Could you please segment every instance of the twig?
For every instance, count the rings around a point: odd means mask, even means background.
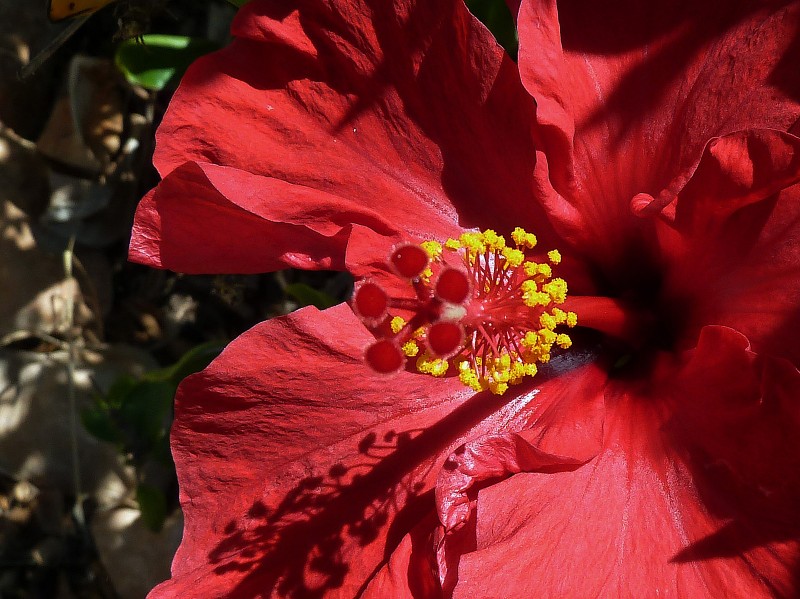
[[[70,447],[72,462],[75,502],[73,512],[75,520],[81,531],[85,534],[86,528],[86,522],[83,507],[83,494],[81,477],[78,438],[78,427],[77,406],[75,386],[75,366],[77,359],[77,351],[76,338],[72,331],[74,324],[74,298],[70,296],[66,298],[66,316],[68,336],[67,347],[67,391],[69,410],[70,434]],[[75,237],[73,234],[63,254],[65,276],[67,280],[73,279],[73,265]]]

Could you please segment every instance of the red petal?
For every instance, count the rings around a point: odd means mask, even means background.
[[[750,129],[712,140],[707,145],[696,169],[679,194],[676,206],[676,227],[690,235],[701,236],[716,232],[732,214],[750,204],[762,201],[800,180],[800,138],[793,135],[772,130]]]
[[[519,13],[520,71],[525,86],[536,99],[541,144],[546,153],[556,188],[571,200],[585,219],[584,242],[595,250],[611,251],[609,237],[619,246],[619,238],[610,232],[642,227],[629,215],[629,201],[638,193],[656,194],[695,162],[708,139],[742,129],[761,126],[788,131],[800,117],[800,88],[794,65],[800,62],[800,45],[794,43],[800,15],[800,5],[747,2],[653,0],[645,3],[631,0],[611,4],[585,1],[523,0]]]
[[[537,394],[528,396],[531,406],[522,420],[508,427],[513,431],[502,434],[493,433],[473,440],[456,450],[445,463],[437,480],[436,499],[440,520],[447,532],[439,549],[439,576],[446,591],[450,593],[456,581],[458,561],[465,550],[475,550],[470,538],[474,539],[474,497],[484,481],[501,479],[522,471],[541,471],[552,472],[572,470],[592,459],[601,448],[604,413],[604,388],[608,375],[596,364],[590,364],[572,371],[569,375],[539,382]],[[539,376],[546,377],[548,371],[545,367]]]
[[[706,329],[686,366],[665,365],[663,379],[654,375],[648,386],[616,380],[607,388],[603,448],[595,459],[574,471],[522,473],[478,491],[476,504],[474,546],[460,556],[454,598],[492,596],[492,589],[511,588],[520,596],[569,597],[653,597],[796,596],[798,589],[794,569],[799,559],[797,507],[800,497],[800,485],[791,474],[800,466],[796,432],[800,423],[800,412],[794,400],[800,392],[800,373],[785,362],[782,368],[760,367],[743,337],[729,329]]]
[[[672,262],[666,287],[677,300],[686,302],[687,335],[693,342],[700,327],[711,323],[729,326],[745,334],[757,352],[785,357],[800,365],[800,348],[795,333],[800,329],[800,311],[796,305],[800,293],[800,251],[797,240],[800,235],[800,184],[790,185],[800,178],[800,138],[774,131],[756,130],[729,135],[709,144],[695,172],[678,195],[675,225],[683,235],[681,242],[665,249]]]
[[[187,273],[251,273],[268,271],[286,267],[344,269],[349,237],[356,228],[369,229],[391,245],[391,239],[399,234],[384,218],[373,211],[342,198],[296,186],[271,178],[209,164],[186,163],[174,171],[139,204],[134,225],[129,256],[134,261]],[[376,244],[374,238],[368,240],[372,252]]]
[[[440,598],[441,594],[439,583],[435,576],[435,563],[430,549],[433,545],[433,533],[438,522],[431,512],[430,517],[420,522],[414,530],[403,538],[385,565],[376,574],[360,596],[365,599]]]
[[[752,353],[747,338],[726,327],[706,327],[703,331],[690,361],[680,374],[678,384],[680,394],[675,416],[669,427],[694,470],[701,496],[708,509],[715,517],[728,520],[728,525],[685,549],[679,556],[682,561],[700,559],[716,552],[745,553],[751,549],[785,539],[797,539],[800,534],[800,521],[797,516],[800,493],[800,479],[789,474],[800,469],[800,447],[797,442],[797,432],[800,428],[800,371],[787,361]]]
[[[385,378],[372,373],[362,360],[363,349],[372,339],[346,305],[322,312],[310,308],[262,324],[238,338],[206,370],[185,380],[179,389],[172,439],[186,521],[183,542],[173,563],[173,579],[156,589],[152,597],[249,597],[279,595],[353,597],[381,567],[406,535],[433,512],[432,484],[445,457],[469,438],[504,429],[528,404],[487,394],[474,395],[454,378],[441,379],[400,371],[388,385]],[[433,546],[426,555],[433,560]]]
[[[448,530],[462,526],[469,516],[467,491],[478,482],[525,471],[556,470],[571,470],[593,458],[600,449],[603,421],[603,389],[607,375],[594,363],[570,374],[570,381],[556,379],[542,384],[535,401],[537,406],[530,415],[526,428],[518,432],[479,438],[458,449],[447,461],[437,483],[437,503],[441,521]]]
[[[534,107],[519,80],[517,69],[484,27],[471,16],[461,2],[339,0],[325,5],[307,0],[284,9],[271,2],[250,2],[239,13],[233,29],[237,39],[226,49],[198,60],[185,76],[160,127],[155,162],[164,177],[188,161],[221,165],[282,180],[381,215],[394,230],[403,230],[407,239],[446,238],[474,225],[510,231],[521,222],[537,222],[537,235],[552,238],[544,213],[531,202],[537,192],[533,178],[536,156],[531,134]],[[161,228],[152,208],[139,213],[146,229],[170,243],[171,229]],[[247,208],[253,200],[245,176],[228,197],[230,203]],[[171,202],[187,203],[187,197],[167,188],[157,195]],[[324,220],[314,209],[318,203],[293,205],[294,211]],[[278,220],[271,212],[279,200],[256,199],[273,203],[264,218]],[[230,262],[224,270],[232,271],[237,265]],[[137,245],[152,243],[135,239]]]

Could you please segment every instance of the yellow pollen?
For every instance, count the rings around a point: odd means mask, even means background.
[[[517,245],[525,247],[531,249],[535,247],[537,243],[537,239],[535,235],[527,232],[523,229],[517,226],[512,233],[512,238]]]
[[[557,338],[557,334],[551,330],[546,328],[541,328],[538,332],[539,339],[541,344],[544,345],[551,346],[555,342]]]
[[[403,328],[406,324],[406,322],[401,316],[396,316],[391,319],[390,324],[391,329],[394,334],[398,334]]]
[[[486,251],[486,247],[483,240],[483,234],[476,232],[464,232],[459,239],[461,247],[474,254],[480,254]]]
[[[530,293],[523,294],[523,300],[526,306],[533,308],[540,306],[548,306],[551,300],[550,296],[546,293],[538,292],[532,292]]]
[[[416,371],[436,377],[446,377],[453,363],[459,382],[474,391],[503,395],[510,388],[537,374],[539,365],[551,359],[554,348],[558,351],[571,347],[572,339],[558,328],[577,326],[577,314],[556,307],[567,299],[567,283],[561,278],[553,278],[553,266],[561,263],[561,254],[555,249],[545,254],[531,252],[538,243],[535,235],[517,226],[509,236],[514,245],[508,246],[505,238],[493,230],[467,231],[442,243],[430,239],[419,244],[431,260],[419,279],[424,288],[417,293],[422,307],[411,321],[425,323],[411,332],[405,319],[399,316],[391,318],[390,327],[404,356],[415,359]],[[471,297],[461,304],[450,306],[459,309],[451,319],[442,304],[425,304],[437,297],[428,290],[443,268],[458,268],[453,261],[462,261],[464,272],[470,280]],[[428,327],[443,320],[459,323],[464,341],[449,359],[437,357],[431,352],[428,340]]]
[[[415,340],[409,340],[401,346],[401,350],[406,357],[414,357],[418,355],[419,351],[419,347]]]
[[[487,230],[482,233],[482,240],[486,247],[491,251],[502,251],[506,246],[506,242],[504,237],[499,235],[494,230]]]
[[[568,349],[572,344],[571,338],[566,334],[561,333],[557,335],[556,343],[560,348],[564,349]]]
[[[549,330],[554,330],[557,325],[556,319],[550,314],[543,312],[540,316],[539,321],[541,326]]]
[[[484,391],[486,388],[482,386],[478,375],[470,366],[469,362],[463,358],[458,364],[459,374],[459,380],[465,385],[477,392]]]
[[[420,244],[422,248],[427,254],[431,260],[436,260],[441,256],[442,250],[442,246],[440,243],[430,240],[432,241],[425,241]]]
[[[559,304],[565,301],[567,293],[567,282],[560,278],[556,278],[542,286],[542,290],[548,294],[553,302]]]
[[[517,249],[505,247],[502,251],[502,255],[506,260],[506,266],[515,268],[520,266],[525,260],[525,256],[523,252]]]
[[[429,374],[436,377],[442,377],[448,372],[449,364],[447,360],[436,358],[426,352],[417,359],[416,366],[418,371],[422,373]]]
[[[508,389],[508,383],[504,382],[500,383],[493,381],[489,382],[489,390],[494,394],[499,395],[503,395]]]
[[[549,278],[552,274],[552,270],[549,264],[530,262],[525,262],[523,267],[526,275],[530,277],[536,277],[538,280],[543,281]]]

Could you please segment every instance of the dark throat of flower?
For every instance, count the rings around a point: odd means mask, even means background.
[[[365,361],[377,373],[391,373],[401,369],[411,360],[419,373],[441,377],[454,370],[461,382],[474,390],[503,394],[509,387],[537,374],[537,365],[548,362],[555,347],[565,351],[573,342],[563,329],[577,326],[577,313],[567,308],[567,284],[563,279],[553,276],[553,268],[561,262],[561,255],[556,249],[544,253],[536,251],[537,237],[517,227],[511,235],[511,244],[493,231],[467,232],[442,244],[432,241],[398,246],[387,259],[389,269],[408,283],[409,293],[402,297],[390,296],[379,283],[368,280],[362,281],[354,291],[352,307],[364,324],[373,331],[377,340],[365,350]]]

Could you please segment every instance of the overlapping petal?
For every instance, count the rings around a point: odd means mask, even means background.
[[[162,186],[144,200],[136,221],[148,234],[136,235],[131,259],[161,267],[186,268],[166,246],[181,246],[183,238],[170,239],[174,229],[161,223],[186,207],[177,205],[176,195],[190,190],[208,204],[219,193],[218,182],[223,177],[228,191],[225,200],[238,212],[258,213],[263,206],[276,213],[295,212],[293,219],[315,217],[320,227],[330,213],[315,208],[336,201],[380,214],[384,224],[413,238],[441,238],[444,231],[479,225],[506,231],[522,222],[537,222],[537,235],[553,240],[546,214],[533,199],[542,180],[536,177],[536,152],[532,132],[535,106],[520,83],[518,70],[484,27],[458,1],[386,3],[378,0],[339,0],[330,4],[309,0],[291,5],[274,0],[250,3],[240,11],[232,31],[238,37],[228,48],[199,60],[189,69],[158,131],[155,163],[164,179]],[[309,245],[329,263],[340,265],[347,232],[321,240],[306,227],[291,232],[305,261]],[[198,225],[192,232],[197,242],[218,253],[214,269],[236,272],[242,269],[241,256],[217,232]],[[248,191],[255,174],[303,187],[302,191],[280,193],[272,187],[257,195]],[[204,182],[196,169],[207,173],[209,163],[231,168]],[[237,214],[215,210],[221,228],[238,221]],[[314,208],[296,200],[298,193],[310,198],[310,189],[321,194]],[[202,269],[204,262],[198,259],[191,270]],[[253,267],[270,265],[252,260]]]
[[[480,422],[488,407],[468,403],[469,396],[452,381],[422,381],[414,375],[398,376],[389,391],[384,380],[365,371],[361,357],[368,334],[345,305],[323,313],[310,308],[260,325],[234,341],[207,370],[184,381],[177,398],[173,450],[179,474],[186,520],[184,540],[173,565],[173,580],[156,590],[155,597],[196,596],[257,596],[274,592],[304,597],[329,591],[350,598],[382,562],[386,545],[392,546],[427,513],[424,506],[435,476],[438,454]]]
[[[345,270],[346,251],[354,230],[363,230],[360,240],[367,236],[372,247],[389,246],[401,238],[400,232],[392,225],[390,215],[380,214],[370,208],[327,193],[289,184],[280,180],[216,165],[189,162],[178,167],[139,204],[130,250],[131,258],[146,263],[168,265],[175,270],[187,273],[227,272],[256,273],[288,267]],[[442,226],[437,233],[453,230]],[[436,229],[435,223],[429,221],[431,228]],[[192,198],[189,203],[181,198]]]
[[[585,244],[602,249],[609,230],[639,229],[629,214],[628,203],[637,193],[657,194],[694,167],[708,139],[755,126],[789,131],[800,117],[800,84],[794,70],[800,48],[797,40],[800,8],[796,3],[724,2],[713,0],[598,3],[589,1],[524,0],[519,10],[520,70],[523,81],[537,102],[537,117],[554,184],[579,210],[585,222]]]
[[[473,395],[454,379],[434,380],[403,372],[387,387],[385,378],[368,372],[360,357],[369,335],[345,305],[324,312],[308,309],[260,325],[233,342],[207,370],[184,381],[177,397],[173,444],[186,520],[184,539],[173,566],[173,579],[155,590],[153,597],[210,596],[247,596],[270,595],[351,597],[379,571],[400,560],[408,566],[410,545],[416,543],[423,563],[435,564],[434,543],[419,547],[420,537],[430,539],[436,524],[433,489],[443,463],[453,450],[471,439],[517,431],[532,421],[540,421],[539,432],[562,424],[552,421],[565,391],[565,379],[545,374],[538,390],[527,389],[511,402],[488,393]],[[591,354],[554,361],[553,370],[575,368]],[[559,460],[545,460],[530,469],[549,469]],[[591,404],[584,407],[593,419],[599,414]],[[596,438],[596,429],[575,432]],[[421,574],[416,584],[429,584]],[[384,583],[370,582],[376,588],[385,588]]]
[[[791,473],[800,458],[796,442],[788,440],[799,423],[797,402],[788,399],[800,393],[800,374],[793,366],[760,363],[741,334],[720,327],[706,329],[685,365],[665,364],[669,379],[652,379],[649,385],[614,384],[607,390],[603,448],[595,459],[583,467],[565,472],[519,474],[478,492],[473,548],[461,555],[454,597],[492,596],[495,588],[511,588],[521,596],[717,597],[794,596],[793,578],[800,556],[795,538],[798,523],[796,503],[800,489]]]
[[[700,328],[709,323],[727,325],[745,334],[756,351],[790,359],[795,364],[800,364],[800,351],[795,334],[800,324],[800,209],[800,138],[773,130],[752,129],[719,138],[709,143],[696,169],[675,196],[668,192],[652,202],[657,209],[664,205],[661,215],[668,221],[674,220],[674,227],[680,236],[664,247],[672,266],[666,277],[667,301],[672,301],[683,314],[688,342],[693,343]]]

